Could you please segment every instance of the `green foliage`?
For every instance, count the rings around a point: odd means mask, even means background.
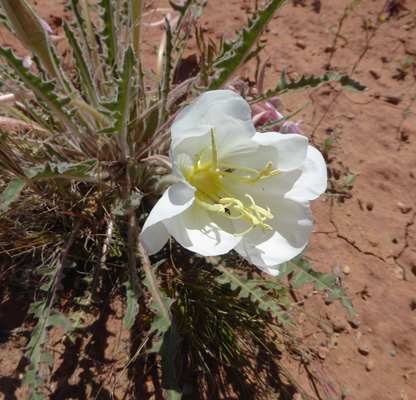
[[[18,178],[13,178],[9,183],[7,187],[3,192],[1,195],[1,201],[0,210],[3,211],[7,210],[10,205],[15,201],[16,201],[25,185],[24,181]]]
[[[83,92],[87,94],[88,98],[91,99],[92,104],[96,107],[98,106],[97,88],[93,81],[92,74],[90,69],[85,59],[85,56],[79,44],[78,40],[75,36],[74,31],[64,19],[63,21],[63,26],[65,34],[72,49],[72,57],[74,60],[78,75],[83,88]]]
[[[284,305],[285,304],[289,303],[288,299],[280,298],[280,296],[276,299],[267,294],[267,291],[263,290],[265,285],[273,285],[275,290],[280,290],[279,285],[275,282],[267,280],[257,279],[247,279],[238,273],[237,269],[216,262],[212,257],[211,260],[222,274],[216,278],[216,281],[221,284],[230,284],[231,288],[232,289],[237,291],[237,295],[241,298],[250,298],[257,306],[261,310],[266,312],[269,311],[273,317],[278,318],[279,324],[295,326],[286,314],[285,310],[282,309],[282,300]]]
[[[115,4],[114,0],[102,0],[97,3],[102,8],[101,18],[103,22],[103,29],[100,36],[101,36],[107,48],[107,54],[103,57],[105,64],[111,66],[115,64],[116,58],[119,51],[119,44],[117,39],[118,33],[117,27],[118,23],[117,19],[115,15]]]
[[[278,374],[283,373],[290,380],[290,374],[285,374],[285,370],[279,361],[278,354],[291,352],[291,338],[288,329],[292,324],[284,314],[284,310],[288,311],[290,303],[286,296],[286,289],[282,287],[280,281],[264,279],[258,269],[254,267],[236,265],[237,258],[228,258],[224,259],[195,257],[187,264],[181,256],[181,270],[175,270],[173,284],[177,300],[173,307],[178,323],[181,340],[179,347],[182,365],[189,362],[191,370],[203,372],[187,379],[196,380],[194,388],[207,386],[215,398],[226,397],[232,394],[240,398],[273,398],[275,392],[268,384],[279,384]],[[231,379],[232,391],[228,391]],[[201,397],[205,391],[200,390]]]
[[[49,109],[54,113],[57,119],[62,122],[64,126],[78,133],[78,130],[73,122],[72,122],[70,114],[67,108],[70,101],[69,97],[62,97],[56,93],[56,87],[54,82],[45,80],[40,77],[33,74],[23,64],[22,60],[14,56],[13,52],[9,49],[5,49],[0,46],[0,55],[6,58],[9,64],[25,85],[27,89],[32,90],[36,97],[40,101]]]
[[[143,282],[152,297],[152,301],[149,305],[150,309],[156,312],[149,334],[155,332],[157,341],[151,350],[157,352],[162,356],[162,387],[167,391],[167,398],[174,400],[180,398],[180,390],[177,382],[174,362],[177,352],[177,347],[179,338],[173,317],[170,310],[174,299],[164,296],[161,291],[155,273],[156,270],[163,261],[151,266],[150,260],[143,250],[142,256],[145,278]]]
[[[294,288],[298,288],[307,283],[314,283],[314,290],[321,291],[327,291],[329,300],[331,301],[340,298],[342,305],[346,307],[351,316],[355,316],[356,313],[352,305],[350,300],[345,293],[345,290],[337,285],[336,280],[337,277],[331,273],[323,273],[317,272],[312,269],[308,260],[302,258],[302,253],[289,262],[283,263],[280,270],[279,277],[283,277],[293,273],[292,283]]]
[[[274,89],[269,89],[263,94],[249,101],[250,104],[256,103],[262,101],[287,93],[291,93],[308,88],[313,89],[319,88],[323,83],[334,82],[340,83],[343,89],[357,91],[362,91],[367,90],[367,88],[345,74],[341,74],[332,72],[325,73],[324,75],[316,77],[313,75],[306,77],[306,75],[302,75],[300,79],[296,81],[293,79],[287,80],[286,71],[284,67],[277,85]]]
[[[32,332],[31,339],[27,346],[28,350],[26,355],[30,362],[29,368],[23,379],[22,383],[28,385],[31,393],[31,399],[47,399],[42,393],[38,392],[38,388],[43,386],[43,381],[39,376],[41,364],[46,364],[51,368],[53,361],[52,355],[44,349],[44,345],[49,339],[47,331],[47,326],[63,326],[66,330],[71,330],[71,324],[63,315],[52,308],[53,304],[55,300],[56,292],[63,277],[63,269],[73,267],[73,263],[62,260],[53,267],[42,270],[38,270],[37,273],[49,277],[48,282],[40,288],[45,292],[44,299],[33,303],[29,309],[29,313],[34,313],[38,320],[37,324]]]
[[[219,55],[213,62],[213,69],[216,73],[209,83],[208,90],[213,90],[221,88],[236,70],[251,58],[257,54],[261,49],[258,48],[253,51],[252,50],[262,33],[264,28],[271,19],[287,0],[271,0],[263,10],[258,10],[256,17],[253,19],[249,19],[247,28],[243,28],[241,32],[238,32],[235,40],[229,42],[225,41]]]
[[[135,263],[131,262],[126,265],[128,273],[128,279],[126,282],[127,307],[124,319],[125,323],[125,329],[130,329],[133,325],[135,321],[137,315],[139,311],[139,307],[138,300],[142,294],[142,290],[139,284],[137,275],[137,271]]]

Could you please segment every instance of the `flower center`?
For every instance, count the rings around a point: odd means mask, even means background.
[[[275,218],[270,212],[270,208],[265,209],[257,205],[251,195],[245,193],[245,199],[240,199],[236,197],[227,189],[226,180],[231,179],[239,181],[243,184],[247,184],[253,186],[260,181],[276,175],[281,174],[280,170],[272,170],[272,162],[267,163],[265,167],[260,171],[252,168],[222,163],[218,162],[217,150],[215,136],[213,129],[211,129],[211,145],[202,149],[197,156],[194,165],[187,175],[186,178],[189,183],[196,188],[195,198],[199,205],[208,210],[217,212],[230,219],[241,219],[252,224],[246,231],[234,235],[242,236],[248,233],[258,225],[265,235],[265,230],[273,230],[265,221]],[[202,157],[206,151],[211,151],[211,160],[202,162]],[[235,171],[241,171],[243,174],[236,174]]]

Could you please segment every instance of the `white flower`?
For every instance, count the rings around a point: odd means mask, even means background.
[[[269,274],[278,275],[280,263],[290,260],[304,250],[312,230],[313,219],[309,203],[325,191],[327,179],[325,162],[319,151],[309,146],[307,138],[297,134],[257,133],[254,128],[248,103],[233,91],[222,90],[207,92],[198,97],[176,117],[171,129],[172,141],[170,151],[173,171],[179,181],[169,188],[151,211],[144,225],[141,235],[141,243],[151,254],[159,252],[171,235],[184,247],[203,256],[214,256],[224,254],[233,249],[250,262]]]

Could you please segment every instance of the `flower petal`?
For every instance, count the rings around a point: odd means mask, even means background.
[[[305,247],[312,231],[313,219],[308,203],[300,203],[293,201],[284,199],[280,199],[270,206],[274,219],[266,221],[274,231],[266,231],[265,236],[263,236],[257,227],[243,237],[243,241],[234,249],[255,265],[259,267],[276,268],[277,265],[289,260],[299,254]],[[244,226],[242,221],[235,221],[236,229],[242,229]]]
[[[255,132],[251,117],[251,111],[249,105],[241,96],[229,90],[207,91],[195,99],[192,103],[179,113],[172,125],[171,132],[173,142],[179,142],[188,136],[187,131],[201,125],[209,125],[214,127],[218,127],[223,123],[224,119],[236,119],[241,121],[244,127],[241,134],[249,134],[251,137]]]
[[[220,216],[215,212],[210,212],[200,207],[195,202],[193,206],[187,209],[182,213],[164,222],[168,231],[182,246],[189,250],[205,256],[214,256],[224,254],[231,250],[241,241],[241,237],[234,236],[232,229],[232,223],[226,218]]]
[[[171,186],[164,194],[154,207],[147,218],[142,230],[140,237],[143,246],[151,255],[162,249],[164,245],[169,238],[169,232],[165,225],[167,220],[174,217],[189,208],[194,203],[194,189],[188,185],[181,182],[178,182]]]
[[[274,167],[282,171],[287,171],[300,167],[306,158],[308,146],[308,141],[307,137],[296,134],[283,134],[276,132],[269,132],[267,133],[256,133],[253,138],[254,141],[263,146],[268,146],[269,151],[273,148],[275,153],[270,159],[269,157],[267,161],[274,161]]]
[[[193,160],[201,149],[211,144],[211,131],[214,127],[205,123],[204,125],[193,126],[188,128],[186,131],[182,131],[178,138],[176,140],[172,140],[171,150],[175,156],[183,152],[190,154],[194,154]]]
[[[301,165],[302,174],[296,181],[292,189],[287,192],[284,197],[288,199],[299,201],[309,200],[310,201],[317,198],[326,190],[327,184],[327,168],[323,157],[319,151],[309,145],[305,162]]]
[[[272,265],[267,266],[264,261],[261,257],[261,253],[259,249],[255,247],[253,243],[249,241],[245,241],[243,240],[237,245],[235,249],[240,255],[242,257],[257,267],[261,270],[273,276],[278,276],[280,269],[280,264]]]

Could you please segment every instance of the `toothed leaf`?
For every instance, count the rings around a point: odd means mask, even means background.
[[[158,341],[151,350],[158,352],[162,357],[162,387],[167,391],[167,395],[172,399],[180,398],[180,391],[176,379],[176,372],[174,361],[177,351],[177,346],[179,342],[179,337],[172,316],[170,309],[174,300],[163,295],[159,288],[158,282],[154,272],[163,261],[153,265],[150,264],[150,260],[143,251],[142,256],[143,265],[145,273],[145,278],[143,282],[152,297],[151,303],[149,304],[149,308],[155,310],[156,314],[151,327],[148,333],[156,332]]]
[[[231,290],[238,290],[237,297],[244,298],[249,298],[256,303],[259,308],[265,312],[270,311],[272,316],[278,318],[279,322],[286,325],[294,326],[284,311],[279,304],[277,299],[267,295],[265,290],[261,288],[263,281],[261,280],[249,280],[237,273],[235,269],[218,263],[214,258],[210,257],[211,261],[222,274],[216,278],[216,281],[221,284],[230,284]]]
[[[346,294],[344,289],[336,285],[336,276],[331,273],[323,273],[317,272],[312,269],[308,260],[302,258],[303,254],[301,254],[290,261],[282,264],[280,269],[279,278],[281,278],[292,272],[294,273],[292,280],[293,286],[294,288],[298,288],[307,283],[314,283],[314,289],[320,291],[327,291],[329,299],[332,301],[340,297],[342,305],[346,307],[351,316],[355,316],[355,311],[350,300]]]
[[[341,74],[333,72],[329,72],[321,76],[314,77],[313,73],[310,77],[306,77],[306,75],[302,75],[300,79],[298,80],[291,79],[287,80],[286,71],[287,70],[283,69],[277,85],[274,89],[270,89],[260,96],[249,101],[250,104],[256,103],[286,93],[291,93],[308,88],[311,89],[316,89],[326,82],[337,82],[341,84],[343,89],[357,91],[365,91],[367,88],[345,74]]]
[[[248,58],[251,53],[253,47],[262,33],[264,28],[272,18],[273,16],[287,0],[271,0],[262,11],[260,9],[254,19],[249,19],[247,27],[243,28],[242,32],[238,34],[234,41],[224,43],[223,50],[219,57],[214,62],[213,69],[219,71],[211,80],[209,86],[209,90],[219,89],[231,76]]]
[[[69,25],[64,19],[63,22],[63,28],[69,44],[71,47],[73,60],[74,60],[80,82],[88,99],[92,102],[95,107],[99,106],[98,105],[97,89],[93,81],[91,71],[88,65],[85,60],[86,56],[81,48],[77,39],[74,32]]]

